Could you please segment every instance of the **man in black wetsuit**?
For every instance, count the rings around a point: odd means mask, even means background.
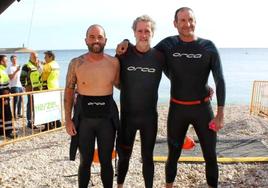
[[[162,73],[164,62],[164,56],[156,50],[150,47],[151,40],[153,36],[155,27],[155,23],[151,18],[146,15],[144,15],[135,19],[132,27],[136,41],[136,46],[130,46],[125,54],[118,56],[120,63],[120,82],[121,126],[119,130],[118,143],[118,152],[119,156],[118,169],[118,179],[117,177],[118,188],[122,188],[127,173],[136,133],[139,129],[141,141],[142,170],[146,188],[153,188],[153,182],[154,173],[153,152],[157,131],[157,124],[158,118],[157,111],[158,89]]]
[[[168,118],[168,126],[167,131],[169,155],[166,165],[166,188],[172,187],[177,173],[177,163],[180,156],[184,139],[190,123],[192,124],[198,136],[201,146],[206,165],[206,172],[207,184],[211,187],[218,187],[218,169],[216,151],[216,131],[220,130],[223,126],[225,97],[225,84],[220,57],[216,47],[211,41],[197,37],[194,32],[196,22],[193,11],[187,7],[182,7],[175,12],[174,26],[177,28],[179,35],[168,37],[157,44],[154,48],[158,50],[164,54],[167,68],[167,74],[171,82],[171,97]],[[217,113],[215,117],[209,99],[211,95],[210,87],[208,85],[208,78],[211,70],[212,72],[216,87],[217,105]],[[117,48],[117,53],[121,54],[125,52],[127,45],[122,43]]]
[[[211,187],[217,187],[218,183],[218,169],[216,151],[216,132],[223,127],[225,96],[225,84],[220,57],[215,45],[211,41],[197,37],[194,32],[195,30],[196,20],[193,11],[187,7],[182,7],[176,11],[175,15],[174,24],[178,31],[179,35],[168,37],[163,40],[154,47],[163,53],[168,67],[168,73],[171,83],[171,98],[168,119],[168,129],[167,127],[169,153],[166,165],[166,188],[172,187],[177,173],[177,163],[180,156],[183,143],[189,124],[192,124],[196,132],[200,142],[206,166],[206,174],[207,184]],[[215,82],[217,102],[217,113],[215,117],[209,100],[208,99],[209,94],[208,79],[211,70]],[[214,124],[214,130],[209,128],[209,124]]]
[[[80,163],[78,173],[78,180],[79,188],[87,188],[90,178],[90,169],[93,159],[95,147],[95,138],[97,141],[98,151],[101,168],[101,178],[104,188],[112,188],[113,184],[113,178],[112,155],[114,145],[116,128],[116,124],[119,124],[118,113],[116,106],[112,96],[113,92],[113,85],[119,85],[119,64],[118,59],[103,53],[104,47],[107,41],[104,29],[99,25],[93,25],[88,28],[85,41],[88,47],[89,52],[71,60],[66,77],[66,84],[64,96],[64,100],[66,124],[66,131],[72,137],[70,151],[70,159],[74,161],[77,147],[78,147],[80,154]],[[73,120],[71,117],[73,106],[74,108],[74,115]],[[75,90],[77,92],[77,96],[75,101]]]

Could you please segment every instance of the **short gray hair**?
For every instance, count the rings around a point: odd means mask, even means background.
[[[151,24],[151,29],[154,34],[155,29],[155,25],[156,25],[155,21],[150,17],[147,15],[143,15],[138,17],[134,20],[132,27],[133,31],[135,31],[137,26],[137,23],[142,21],[145,22],[150,22]]]

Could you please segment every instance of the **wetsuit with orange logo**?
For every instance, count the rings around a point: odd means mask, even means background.
[[[142,160],[143,162],[143,174],[146,187],[152,187],[153,185],[154,168],[153,157],[153,151],[155,143],[157,131],[157,111],[158,89],[164,66],[164,59],[163,55],[153,48],[144,53],[139,52],[134,46],[130,46],[125,54],[118,57],[120,61],[120,86],[121,122],[121,126],[119,130],[118,143],[118,152],[119,156],[118,171],[118,184],[122,184],[124,181],[128,170],[130,157],[132,152],[135,136],[138,129],[140,131]]]
[[[179,157],[180,157],[182,145],[189,125],[192,124],[196,132],[200,142],[206,164],[206,175],[208,186],[217,187],[218,181],[218,169],[216,151],[216,133],[209,129],[209,123],[214,116],[210,102],[206,99],[209,94],[208,78],[211,71],[216,85],[217,106],[224,106],[225,102],[225,84],[220,57],[215,45],[211,41],[199,38],[195,41],[191,42],[184,42],[177,36],[171,36],[173,37],[168,37],[157,44],[155,48],[163,53],[168,67],[168,73],[171,84],[171,99],[168,117],[168,145],[169,151],[168,160],[166,164],[166,183],[173,183],[177,173],[177,162]]]

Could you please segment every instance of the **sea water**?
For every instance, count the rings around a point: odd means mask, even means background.
[[[226,85],[226,104],[250,104],[253,82],[255,80],[268,80],[268,48],[220,48],[219,51],[221,57],[223,69]],[[55,55],[56,59],[60,66],[60,86],[63,88],[65,84],[66,73],[68,68],[68,65],[71,59],[87,52],[86,48],[81,50],[54,50]],[[167,103],[169,100],[169,93],[170,87],[169,80],[163,75],[159,88],[159,103]],[[25,53],[17,54],[19,64],[22,65],[26,63],[29,58],[29,54]],[[215,87],[212,75],[210,73],[209,84],[210,86],[215,89]],[[39,55],[39,59],[44,62],[44,51],[37,51]],[[115,49],[108,49],[104,51],[111,55],[115,54]],[[115,88],[115,100],[119,100],[119,91]],[[213,98],[213,103],[216,103],[216,99],[215,94]],[[8,54],[7,53],[8,57],[13,54]]]

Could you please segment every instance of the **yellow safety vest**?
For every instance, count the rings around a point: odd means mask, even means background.
[[[4,98],[4,108],[2,108],[2,100],[1,98],[0,105],[0,130],[3,130],[3,124],[5,124],[5,131],[12,130],[13,128],[12,129],[11,113],[10,108],[9,97],[5,97],[7,98]],[[0,95],[8,94],[9,92],[9,78],[7,72],[5,71],[6,67],[2,65],[0,65]],[[3,116],[4,114],[4,118],[3,120]]]
[[[37,67],[30,62],[29,62],[26,64],[27,66],[30,70],[29,76],[30,82],[30,83],[25,84],[27,85],[31,85],[33,91],[34,90],[39,90],[41,89],[40,74],[38,70],[37,71]]]
[[[56,61],[52,61],[48,63],[47,63],[43,66],[43,70],[41,78],[42,78],[42,83],[43,89],[55,89],[59,88],[59,70],[60,68],[57,62]]]
[[[5,90],[9,90],[9,79],[8,75],[5,70],[7,68],[3,65],[0,65],[0,89],[1,91]]]

